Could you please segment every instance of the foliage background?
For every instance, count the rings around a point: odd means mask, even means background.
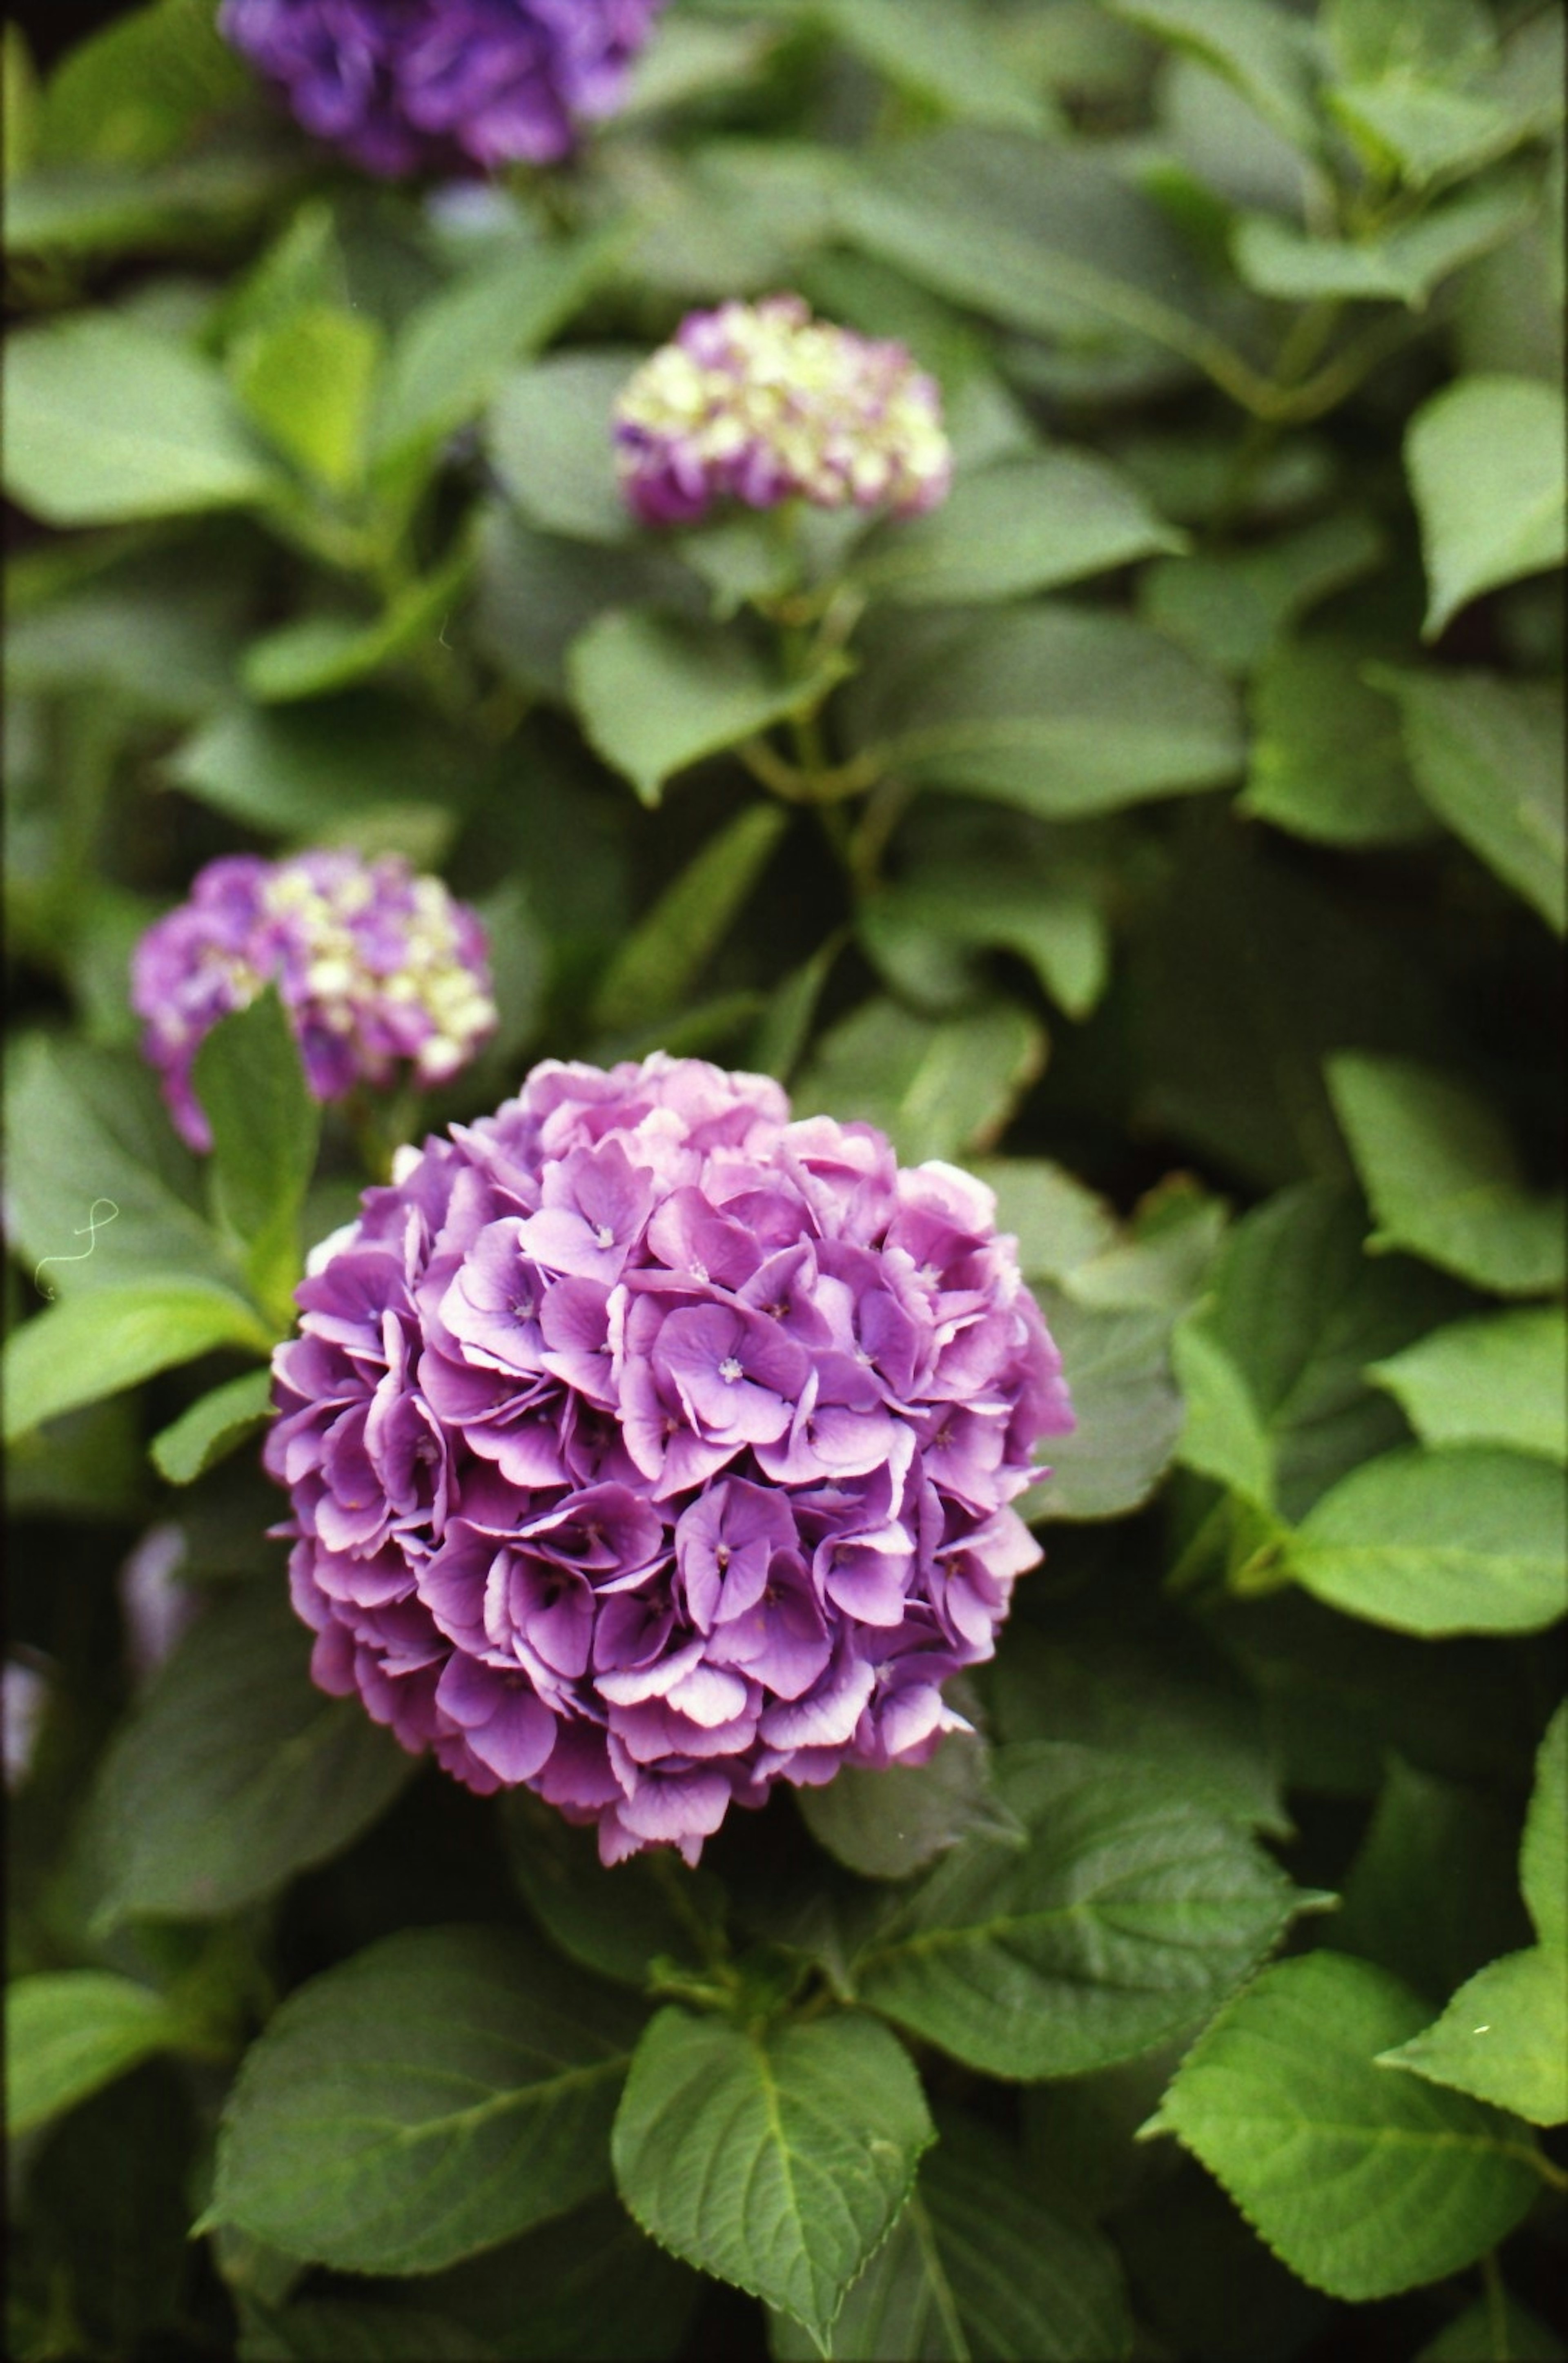
[[[371,185],[293,133],[217,41],[203,0],[156,0],[37,74],[24,28],[6,33],[9,587],[6,881],[12,1664],[45,1684],[37,1750],[11,1803],[9,2063],[15,2356],[322,2357],[811,2354],[1216,2357],[1562,2355],[1563,1797],[1562,1564],[1562,14],[1507,0],[674,0],[625,112],[569,173],[434,194]],[[259,1376],[302,1246],[333,1227],[389,1137],[491,1106],[538,1056],[633,1056],[659,1043],[786,1076],[799,1105],[884,1123],[904,1154],[980,1163],[1062,1346],[1082,1422],[1036,1507],[1049,1550],[938,1765],[734,1815],[696,1876],[599,1869],[550,1816],[475,1801],[309,1690],[255,1457]],[[137,1056],[125,967],[135,937],[218,851],[330,841],[403,850],[478,902],[493,927],[504,1026],[493,1050],[439,1100],[316,1135],[287,1074],[208,1181],[177,1146]],[[613,386],[691,305],[789,285],[867,332],[900,335],[942,380],[961,466],[950,505],[922,525],[804,536],[807,565],[851,592],[780,623],[781,545],[750,523],[664,539],[631,532],[613,499],[603,427]],[[476,2114],[442,2128],[445,2025],[462,2018]],[[166,1664],[147,1668],[149,1594],[200,1607]],[[354,2146],[367,2105],[406,2123],[396,2169]],[[215,1056],[254,1076],[262,1015],[225,1027]],[[689,2072],[736,2101],[725,2124],[678,2097]]]

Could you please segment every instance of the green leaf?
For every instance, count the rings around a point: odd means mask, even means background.
[[[607,2191],[559,2218],[418,2283],[415,2295],[483,2339],[491,2353],[508,2363],[548,2363],[562,2356],[616,2358],[616,2363],[664,2363],[683,2351],[684,2332],[705,2288],[699,2278],[643,2235],[612,2191]],[[336,2356],[323,2356],[320,2363],[339,2363]]]
[[[381,689],[347,691],[339,697],[295,706],[230,705],[177,748],[167,763],[170,780],[204,804],[249,827],[313,844],[328,839],[357,840],[376,821],[395,813],[453,827],[482,783],[483,773],[449,733],[435,729],[423,710]]]
[[[298,1871],[333,1857],[378,1817],[409,1776],[413,1764],[385,1732],[370,1722],[359,1699],[328,1699],[309,1680],[310,1640],[278,1585],[244,1586],[213,1603],[187,1634],[103,1759],[95,1793],[93,1856],[103,1896],[95,1925],[107,1929],[132,1916],[219,1917],[276,1890]]]
[[[382,334],[374,322],[321,303],[305,306],[242,338],[230,356],[230,367],[238,395],[253,422],[281,452],[334,494],[349,492],[362,477],[369,423],[382,355]]]
[[[1298,1519],[1325,1490],[1359,1462],[1401,1439],[1405,1431],[1387,1405],[1366,1383],[1364,1365],[1418,1336],[1456,1293],[1431,1274],[1407,1262],[1370,1262],[1362,1251],[1363,1221],[1352,1195],[1327,1184],[1311,1182],[1283,1193],[1245,1217],[1228,1236],[1210,1276],[1210,1303],[1177,1334],[1176,1366],[1189,1401],[1189,1427],[1178,1457],[1288,1519]],[[1201,1418],[1210,1430],[1206,1442],[1194,1424]]]
[[[1424,834],[1429,826],[1429,815],[1409,777],[1396,710],[1388,698],[1362,680],[1360,653],[1353,643],[1329,638],[1280,641],[1264,656],[1254,681],[1251,698],[1252,738],[1247,786],[1237,809],[1309,842],[1354,847],[1405,843]]]
[[[847,929],[837,929],[775,989],[769,1007],[758,1026],[747,1062],[751,1069],[788,1082],[804,1053],[828,975],[847,938]]]
[[[1419,1769],[1394,1753],[1366,1835],[1344,1880],[1340,1912],[1334,1922],[1336,1949],[1373,1960],[1423,1994],[1443,1997],[1495,1955],[1522,1941],[1528,1934],[1512,1866],[1517,1822],[1483,1792]]]
[[[496,2350],[434,2310],[349,2299],[316,2299],[276,2309],[241,2301],[242,2326],[236,2352],[239,2363],[427,2363],[436,2355],[445,2363],[495,2363]]]
[[[1120,1515],[1147,1501],[1173,1458],[1182,1420],[1182,1405],[1172,1379],[1169,1356],[1171,1320],[1168,1311],[1145,1306],[1118,1308],[1082,1304],[1063,1291],[1040,1286],[1035,1292],[1062,1357],[1077,1424],[1073,1433],[1044,1440],[1051,1474],[1019,1503],[1020,1514],[1035,1521],[1099,1519]]]
[[[1039,90],[1019,75],[984,17],[955,11],[942,0],[818,0],[818,9],[839,39],[900,88],[942,113],[978,123],[1044,130],[1051,128],[1053,115]]]
[[[1391,161],[1407,184],[1417,189],[1481,170],[1548,127],[1544,119],[1550,105],[1501,102],[1496,91],[1460,91],[1396,72],[1380,80],[1342,85],[1329,95],[1329,107],[1363,151],[1381,162]]]
[[[608,1872],[599,1858],[595,1835],[566,1824],[558,1811],[521,1789],[508,1795],[502,1809],[506,1853],[512,1873],[539,1927],[573,1960],[601,1976],[642,1991],[659,1958],[699,1968],[703,1956],[695,1933],[720,1926],[723,1901],[709,1873],[690,1870],[672,1853],[650,1850]]]
[[[1109,932],[1095,881],[1062,863],[1054,880],[979,859],[925,865],[865,899],[858,919],[862,939],[880,971],[906,999],[935,1012],[973,1000],[984,981],[976,976],[973,954],[993,949],[1008,950],[1032,966],[1043,987],[1069,1015],[1082,1019],[1096,1006],[1109,981]]]
[[[6,1995],[6,2133],[12,2139],[78,2103],[157,2051],[179,2047],[190,2030],[161,1996],[123,1976],[83,1969],[24,1977],[11,1981]]]
[[[482,510],[478,532],[478,594],[472,632],[481,652],[526,692],[565,705],[569,699],[568,667],[571,646],[607,611],[655,607],[705,623],[710,605],[700,581],[668,548],[653,545],[614,548],[543,535],[525,526],[507,505],[496,500]]]
[[[380,616],[371,621],[334,613],[302,616],[253,642],[246,653],[241,674],[248,695],[262,703],[282,703],[337,692],[350,687],[395,660],[422,649],[431,652],[440,644],[449,618],[462,602],[477,553],[466,535],[440,564],[395,595]]]
[[[1544,2126],[1568,2123],[1568,1956],[1539,1946],[1492,1961],[1462,1987],[1432,2026],[1381,2054],[1378,2064],[1406,2069],[1441,2086],[1467,2093]]]
[[[825,1036],[792,1095],[797,1117],[821,1112],[877,1125],[888,1133],[905,1164],[951,1157],[993,1143],[1045,1062],[1046,1043],[1040,1028],[1015,1004],[998,1002],[937,1024],[923,1020],[888,998],[866,1002]]]
[[[1378,669],[1374,682],[1396,697],[1402,710],[1406,748],[1418,786],[1427,804],[1494,871],[1535,908],[1560,935],[1568,930],[1568,832],[1564,819],[1563,700],[1561,686],[1547,682],[1514,682],[1474,672],[1414,673]]]
[[[309,1092],[291,1024],[275,987],[270,986],[247,1006],[220,1020],[199,1045],[193,1069],[194,1088],[212,1129],[211,1195],[217,1220],[241,1244],[251,1285],[284,1329],[293,1325],[292,1291],[302,1271],[300,1216],[315,1165],[320,1122],[319,1107]]]
[[[1287,1572],[1319,1598],[1348,1614],[1424,1636],[1467,1633],[1514,1633],[1541,1630],[1568,1611],[1568,1512],[1559,1474],[1545,1461],[1483,1445],[1441,1448],[1405,1448],[1364,1463],[1320,1498],[1285,1548]]]
[[[210,2222],[229,2223],[294,2255],[350,2271],[432,2272],[573,2206],[608,2177],[606,2137],[639,2014],[622,1997],[556,1965],[513,1932],[483,1928],[405,1929],[310,1980],[285,2000],[246,2058],[224,2113]]]
[[[1462,86],[1477,70],[1492,61],[1496,37],[1491,15],[1482,0],[1328,0],[1322,21],[1330,56],[1346,78],[1356,79],[1395,74],[1429,74],[1438,82]]]
[[[3,1351],[6,1442],[50,1420],[136,1385],[149,1377],[226,1345],[267,1353],[272,1341],[269,1328],[239,1297],[202,1283],[169,1281],[93,1290],[50,1306],[13,1330]]]
[[[95,259],[134,249],[139,257],[210,243],[213,235],[247,229],[258,215],[287,194],[292,166],[277,148],[238,146],[206,151],[151,168],[92,165],[32,170],[8,184],[4,225],[5,251],[12,255]]]
[[[1529,221],[1539,202],[1532,179],[1509,173],[1437,203],[1410,224],[1355,241],[1313,237],[1274,215],[1254,214],[1240,218],[1231,239],[1231,260],[1243,281],[1257,293],[1284,302],[1397,301],[1421,312],[1440,283],[1458,269],[1499,246]]]
[[[1000,460],[973,474],[960,473],[949,499],[927,516],[885,522],[858,547],[852,564],[852,576],[878,597],[903,605],[978,603],[1017,598],[1102,572],[1150,555],[1184,548],[1184,537],[1156,516],[1132,481],[1098,457],[1065,449]]]
[[[11,496],[50,526],[71,527],[193,513],[261,501],[276,485],[268,462],[250,439],[219,372],[201,357],[125,318],[93,313],[26,329],[12,338],[8,357],[6,485]]]
[[[884,768],[915,782],[997,799],[1046,818],[1074,819],[1223,782],[1240,769],[1242,751],[1239,717],[1227,686],[1166,638],[1119,615],[1044,605],[981,618],[944,615],[913,619],[878,636],[846,703],[854,744],[874,749]]]
[[[615,402],[644,355],[635,350],[594,349],[554,355],[507,379],[490,410],[486,438],[493,462],[506,492],[530,523],[549,532],[593,542],[617,543],[632,538],[635,524],[618,488],[612,415]]]
[[[1322,131],[1313,103],[1312,46],[1305,27],[1268,0],[1109,0],[1115,15],[1202,61],[1223,77],[1248,100],[1261,116],[1294,146],[1310,155],[1322,145]]]
[[[591,744],[606,762],[631,781],[644,804],[656,805],[670,776],[790,716],[813,711],[846,668],[841,657],[826,658],[805,676],[785,681],[773,664],[729,630],[635,611],[613,611],[600,616],[574,640],[566,661],[572,698]]]
[[[1044,1159],[1006,1158],[979,1160],[971,1170],[997,1193],[997,1229],[1017,1236],[1020,1270],[1028,1281],[1060,1281],[1116,1246],[1118,1225],[1109,1204],[1064,1168]]]
[[[573,316],[616,266],[623,234],[610,231],[557,244],[521,247],[509,241],[503,258],[483,263],[420,305],[403,324],[390,356],[374,427],[374,456],[379,465],[393,466],[429,448],[485,408],[506,369],[540,348]]]
[[[1347,508],[1239,553],[1203,553],[1191,558],[1162,560],[1147,571],[1140,585],[1140,608],[1144,619],[1228,674],[1245,675],[1264,662],[1281,634],[1311,608],[1378,566],[1385,555],[1385,537],[1371,517],[1360,511]]]
[[[1524,2215],[1540,2189],[1529,2138],[1514,2121],[1462,2097],[1378,2070],[1376,2056],[1419,2027],[1426,2009],[1397,1980],[1366,1963],[1322,1951],[1272,1966],[1243,1991],[1187,2055],[1163,2101],[1157,2124],[1173,2132],[1215,2174],[1257,2232],[1301,2278],[1351,2302],[1384,2297],[1457,2271],[1485,2253]]]
[[[263,1370],[236,1378],[205,1394],[152,1439],[149,1451],[160,1473],[172,1484],[188,1485],[221,1461],[271,1414],[271,1373]]]
[[[1534,1784],[1520,1851],[1519,1870],[1524,1898],[1541,1945],[1562,1953],[1568,1950],[1568,1900],[1560,1872],[1568,1853],[1568,1708],[1560,1707],[1551,1723],[1537,1757]]]
[[[1568,2352],[1559,2336],[1530,2310],[1502,2287],[1494,2285],[1419,2351],[1415,2363],[1563,2363]]]
[[[1562,392],[1532,378],[1483,374],[1467,376],[1433,396],[1416,413],[1407,431],[1405,458],[1420,521],[1429,596],[1424,638],[1437,638],[1457,612],[1484,591],[1561,563],[1568,553],[1568,463],[1563,457],[1567,427]]]
[[[1208,2014],[1272,1947],[1300,1899],[1269,1858],[1206,1798],[1185,1795],[1164,1771],[1090,1747],[1049,1742],[1001,1749],[995,1759],[997,1800],[1026,1826],[1026,1845],[985,1834],[963,1840],[906,1899],[892,1904],[852,1966],[859,1999],[980,2071],[1009,2080],[1083,2074],[1151,2049]]]
[[[158,0],[160,4],[137,9],[72,47],[50,79],[39,127],[41,162],[76,166],[93,161],[145,168],[171,157],[213,115],[244,93],[246,76],[240,61],[218,37],[213,18],[201,0]]]
[[[940,2114],[938,2145],[922,2165],[916,2193],[895,2228],[851,2290],[829,2335],[827,2354],[848,2363],[911,2355],[931,2363],[1080,2363],[1091,2356],[1109,2363],[1132,2352],[1132,2325],[1119,2265],[1105,2236],[1047,2204],[1012,2145],[978,2120],[950,2111]],[[769,2325],[773,2363],[812,2363],[817,2350],[786,2317],[774,2316]]]
[[[751,804],[711,838],[628,937],[606,971],[592,1006],[592,1023],[611,1033],[639,1024],[653,1024],[681,1005],[749,900],[788,826],[788,814],[777,804]]]
[[[1565,1269],[1563,1198],[1534,1193],[1525,1186],[1512,1145],[1501,1123],[1469,1087],[1429,1067],[1412,1061],[1346,1052],[1327,1060],[1326,1071],[1331,1096],[1379,1227],[1370,1244],[1374,1250],[1402,1248],[1479,1286],[1505,1295],[1531,1295],[1562,1288]]]
[[[926,1764],[870,1769],[846,1764],[827,1784],[797,1790],[799,1812],[818,1845],[862,1877],[899,1880],[922,1868],[975,1827],[995,1819],[988,1800],[987,1756],[984,1742],[974,1733],[950,1732]]]
[[[909,2195],[918,2158],[935,2137],[914,2067],[893,2036],[860,2013],[745,2029],[666,2007],[651,2022],[638,2047],[612,2136],[617,2186],[632,2213],[663,2247],[795,2317],[823,2344],[847,2289],[894,2224]]]
[[[1395,1396],[1421,1441],[1431,1445],[1493,1444],[1568,1463],[1568,1405],[1564,1404],[1563,1371],[1568,1363],[1568,1324],[1561,1309],[1518,1310],[1461,1321],[1434,1331],[1399,1354],[1373,1365],[1367,1375]]]
[[[136,710],[184,720],[204,715],[230,693],[236,650],[236,620],[211,580],[192,582],[188,553],[159,566],[150,551],[139,560],[27,614],[14,613],[9,625],[6,681],[10,693],[60,693],[88,686],[107,689]]]

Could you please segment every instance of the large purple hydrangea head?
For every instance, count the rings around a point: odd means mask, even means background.
[[[230,42],[284,90],[301,125],[380,175],[490,169],[514,162],[551,164],[572,153],[581,121],[611,115],[621,101],[628,66],[643,45],[663,0],[223,0],[218,25]]]
[[[943,1163],[900,1170],[886,1137],[866,1123],[798,1120],[773,1082],[662,1054],[612,1070],[546,1062],[495,1115],[401,1153],[393,1185],[366,1192],[358,1222],[322,1245],[299,1289],[300,1335],[278,1348],[267,1468],[291,1493],[292,1597],[316,1635],[314,1674],[482,1794],[522,1783],[597,1831],[606,1862],[665,1843],[693,1861],[732,1803],[758,1806],[776,1780],[818,1784],[841,1766],[918,1762],[959,1719],[942,1700],[944,1680],[991,1655],[1014,1581],[1040,1554],[1011,1502],[1032,1479],[1036,1440],[1073,1425],[1059,1359],[983,1184]]]
[[[940,503],[951,486],[951,460],[936,381],[915,366],[906,348],[815,319],[800,296],[782,294],[753,303],[733,302],[686,316],[673,341],[659,349],[633,376],[617,402],[614,436],[623,496],[640,521],[653,526],[694,522],[716,502],[732,498],[765,510],[798,494],[816,505],[880,507],[917,514]]]
[[[165,1098],[181,1136],[197,1151],[211,1148],[210,1128],[192,1089],[192,1069],[201,1041],[222,1017],[250,1004],[270,982],[275,982],[299,1042],[309,1088],[317,1101],[335,1101],[361,1083],[384,1088],[407,1066],[424,1082],[445,1081],[469,1061],[496,1024],[483,925],[437,878],[416,875],[398,856],[368,860],[351,851],[322,849],[273,862],[256,856],[222,857],[199,871],[188,900],[152,926],[139,943],[132,960],[132,1004],[145,1023],[144,1053],[161,1072]]]

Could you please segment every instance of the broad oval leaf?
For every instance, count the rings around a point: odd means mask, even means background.
[[[1270,1948],[1302,1899],[1269,1858],[1208,1800],[1185,1794],[1154,1769],[1093,1748],[1047,1742],[997,1752],[995,1793],[1028,1830],[1024,1846],[989,1836],[963,1840],[906,1899],[891,1907],[855,1960],[858,1997],[984,2073],[1020,2080],[1086,2073],[1148,2051],[1209,2013]]]
[[[1042,1029],[1016,1004],[999,1002],[940,1021],[925,1020],[886,997],[864,1003],[826,1035],[792,1093],[796,1116],[823,1112],[874,1122],[889,1134],[903,1163],[913,1164],[992,1145],[1045,1063],[1046,1043]]]
[[[1400,2068],[1498,2106],[1541,2125],[1568,2123],[1568,1957],[1539,1945],[1489,1963],[1462,1987],[1435,2023],[1407,2041],[1380,2055],[1381,2064]]]
[[[934,2132],[913,2065],[894,2036],[861,2013],[745,2029],[669,2007],[653,2018],[639,2043],[615,2125],[613,2149],[617,2186],[632,2213],[655,2238],[681,2257],[793,2315],[822,2343],[850,2286],[899,2215]]]
[[[1197,2041],[1165,2095],[1154,2129],[1173,2131],[1217,2177],[1262,2238],[1303,2280],[1352,2302],[1383,2297],[1453,2273],[1485,2253],[1519,2221],[1541,2188],[1529,2137],[1517,2122],[1462,2096],[1379,2069],[1377,2056],[1420,2027],[1427,2009],[1399,1980],[1370,1964],[1321,1950],[1267,1969]]]
[[[1121,1514],[1148,1500],[1172,1460],[1182,1424],[1182,1403],[1173,1381],[1169,1354],[1170,1315],[1153,1307],[1086,1305],[1062,1289],[1040,1286],[1034,1291],[1062,1357],[1077,1423],[1072,1433],[1044,1440],[1050,1468],[1018,1506],[1029,1521],[1103,1519]]]
[[[486,440],[501,483],[525,518],[546,532],[593,542],[616,543],[631,539],[636,525],[617,485],[613,415],[615,401],[643,357],[639,351],[594,349],[552,355],[506,380],[489,414]]]
[[[273,1341],[266,1324],[239,1296],[201,1283],[184,1285],[172,1281],[97,1291],[50,1305],[10,1333],[4,1348],[5,1437],[8,1443],[37,1426],[134,1386],[148,1377],[227,1346],[266,1354]]]
[[[6,2107],[7,2134],[13,2138],[72,2106],[158,2050],[177,2047],[189,2030],[161,1995],[123,1976],[86,1969],[17,1978],[7,1988],[6,1999]]]
[[[405,1929],[306,1983],[285,2001],[245,2058],[220,2129],[215,2196],[206,2222],[230,2224],[291,2254],[347,2270],[430,2273],[570,2208],[608,2179],[607,2135],[640,2014],[628,2000],[540,1955],[526,1938],[495,1928]]]
[[[1297,1581],[1335,1608],[1402,1631],[1430,1637],[1465,1633],[1523,1633],[1542,1630],[1568,1611],[1568,1512],[1560,1472],[1540,1459],[1482,1445],[1442,1448],[1405,1448],[1366,1461],[1323,1496],[1285,1547],[1285,1566]]]
[[[1430,817],[1408,774],[1395,705],[1362,678],[1362,653],[1350,641],[1317,638],[1281,642],[1266,657],[1254,682],[1251,709],[1254,727],[1248,782],[1238,809],[1309,842],[1351,846],[1403,843],[1429,832]]]
[[[189,1485],[221,1460],[271,1415],[271,1374],[261,1370],[231,1381],[204,1395],[151,1441],[149,1450],[158,1470],[170,1483]]]
[[[1568,1319],[1560,1308],[1518,1309],[1461,1321],[1432,1331],[1396,1355],[1371,1365],[1367,1376],[1396,1397],[1421,1441],[1432,1445],[1490,1443],[1568,1462],[1568,1403],[1564,1400],[1563,1372],[1568,1364]]]
[[[974,1733],[950,1732],[925,1765],[893,1765],[879,1770],[847,1764],[821,1787],[802,1787],[795,1792],[802,1815],[816,1840],[840,1861],[863,1877],[897,1880],[910,1876],[975,1828],[997,1818],[988,1798],[986,1749]]]
[[[328,1699],[309,1681],[310,1638],[291,1613],[280,1584],[269,1581],[215,1602],[194,1625],[107,1753],[99,1773],[93,1808],[93,1850],[103,1893],[95,1926],[109,1927],[132,1915],[218,1917],[274,1891],[296,1872],[337,1853],[380,1814],[413,1770],[412,1760],[367,1717],[360,1699]]]
[[[1561,563],[1568,553],[1568,464],[1563,456],[1568,420],[1562,391],[1533,378],[1480,374],[1462,378],[1429,400],[1411,422],[1406,444],[1407,464],[1420,520],[1429,596],[1424,636],[1436,638],[1455,613],[1485,590]]]

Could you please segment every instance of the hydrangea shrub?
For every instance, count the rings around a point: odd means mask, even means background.
[[[1563,1143],[1554,1086],[1562,930],[1562,11],[1529,0],[1095,0],[1089,8],[969,0],[105,0],[99,33],[23,0],[5,38],[7,162],[6,1246],[9,2325],[15,2357],[854,2358],[978,2356],[1398,2362],[1558,2352],[1567,2108]]]

